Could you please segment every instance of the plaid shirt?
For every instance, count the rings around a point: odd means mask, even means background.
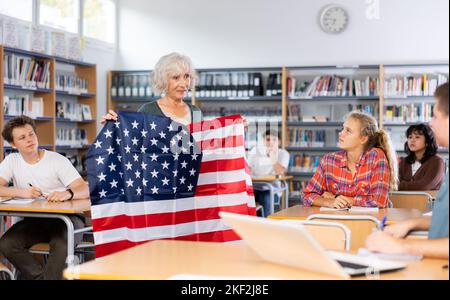
[[[390,170],[388,161],[382,149],[374,148],[362,155],[359,161],[356,165],[356,172],[354,177],[347,165],[347,158],[346,151],[341,151],[325,155],[322,159],[320,164],[315,174],[308,184],[307,187],[303,189],[305,206],[312,206],[313,202],[325,192],[329,192],[335,195],[341,195],[354,198],[354,206],[377,207],[387,207],[390,184]]]

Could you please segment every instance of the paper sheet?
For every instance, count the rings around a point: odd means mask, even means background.
[[[0,202],[1,204],[16,205],[24,205],[32,203],[35,199],[10,199],[12,200],[8,200],[1,202]]]
[[[379,211],[379,210],[376,206],[375,208],[371,207],[360,207],[354,206],[350,208],[349,212],[358,213],[378,213]]]
[[[404,261],[415,261],[422,260],[422,256],[411,255],[405,254],[396,254],[378,253],[372,252],[365,248],[360,248],[358,251],[358,255],[361,256],[373,256],[383,260]]]
[[[350,209],[348,208],[332,208],[326,207],[322,207],[321,206],[320,211],[324,212],[325,210],[325,212],[328,211],[347,211]]]

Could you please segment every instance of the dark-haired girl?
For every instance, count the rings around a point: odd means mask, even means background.
[[[408,155],[400,160],[399,169],[399,190],[438,190],[443,182],[445,173],[445,165],[442,159],[436,155],[438,147],[433,133],[430,127],[425,124],[411,125],[406,132],[407,141],[405,143],[405,152]]]

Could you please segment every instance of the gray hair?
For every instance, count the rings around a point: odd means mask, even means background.
[[[187,73],[192,77],[190,89],[194,87],[195,71],[191,59],[187,56],[175,52],[161,57],[156,64],[151,76],[152,86],[153,91],[157,94],[163,93],[167,91],[168,83],[169,78]]]

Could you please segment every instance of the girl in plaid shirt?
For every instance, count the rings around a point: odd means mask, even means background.
[[[389,136],[385,131],[378,128],[377,121],[370,115],[359,112],[352,112],[347,117],[342,130],[339,134],[339,147],[343,150],[325,155],[322,159],[316,173],[303,191],[305,206],[322,206],[334,208],[344,208],[354,206],[379,207],[387,207],[389,191],[397,189],[398,173],[398,167],[396,155]]]

